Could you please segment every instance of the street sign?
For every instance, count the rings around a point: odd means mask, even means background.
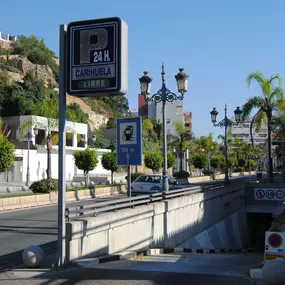
[[[257,200],[263,200],[280,201],[285,201],[285,189],[283,188],[255,188],[254,191],[254,199]]]
[[[280,258],[284,259],[285,246],[284,241],[285,237],[285,233],[281,232],[271,232],[267,231],[265,235],[265,261],[270,260],[278,258]]]
[[[70,23],[67,28],[67,93],[71,95],[87,97],[97,97],[107,95],[122,95],[127,92],[128,82],[128,28],[126,23],[118,17],[113,18],[97,19]]]
[[[121,118],[117,119],[117,165],[123,166],[138,165],[142,165],[142,117],[130,117],[128,118]]]

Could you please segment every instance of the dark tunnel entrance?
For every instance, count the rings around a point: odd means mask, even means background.
[[[273,222],[272,213],[248,213],[247,216],[248,227],[249,239],[249,247],[256,250],[257,251],[264,251],[265,243],[265,232],[268,231],[271,226],[272,220]]]

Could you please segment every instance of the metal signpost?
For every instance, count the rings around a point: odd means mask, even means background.
[[[59,152],[58,161],[59,165],[58,176],[58,250],[57,267],[62,267],[66,262],[65,210],[65,174],[66,176],[65,163],[66,131],[66,92],[73,96],[92,97],[104,96],[123,95],[127,92],[128,82],[128,33],[127,24],[119,18],[115,18],[97,19],[70,23],[66,28],[65,24],[60,26],[60,56],[59,97]]]
[[[131,172],[130,166],[135,166],[142,165],[142,117],[134,117],[130,118],[121,118],[117,119],[117,166],[128,166],[128,195],[131,196],[131,190],[130,186],[131,182]]]

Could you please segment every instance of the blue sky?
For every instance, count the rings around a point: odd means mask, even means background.
[[[285,45],[284,31],[285,23],[285,0],[182,0],[178,1],[168,0],[146,0],[142,1],[124,0],[93,1],[57,0],[42,1],[34,0],[1,1],[0,31],[14,35],[20,34],[29,35],[33,34],[44,39],[47,45],[58,53],[59,25],[73,21],[116,16],[120,17],[128,23],[129,31],[129,89],[127,95],[131,108],[137,108],[137,96],[140,91],[138,79],[146,69],[154,79],[152,89],[153,94],[161,87],[161,62],[165,63],[168,88],[176,92],[176,83],[174,77],[180,67],[184,67],[186,72],[190,74],[189,89],[184,102],[185,111],[193,111],[193,130],[196,136],[206,135],[212,131],[215,137],[222,130],[212,127],[209,113],[213,107],[217,107],[222,119],[225,101],[227,102],[229,114],[233,114],[233,110],[251,96],[260,94],[257,86],[247,89],[246,78],[249,73],[255,71],[261,71],[267,76],[274,74],[280,74],[285,80],[285,65],[284,61]]]

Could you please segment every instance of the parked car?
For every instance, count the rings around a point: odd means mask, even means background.
[[[147,194],[158,193],[163,191],[163,176],[160,174],[145,174],[147,175],[142,175],[135,179],[131,185],[131,190],[132,194]],[[183,186],[178,183],[172,176],[168,176],[169,190],[183,189]]]

